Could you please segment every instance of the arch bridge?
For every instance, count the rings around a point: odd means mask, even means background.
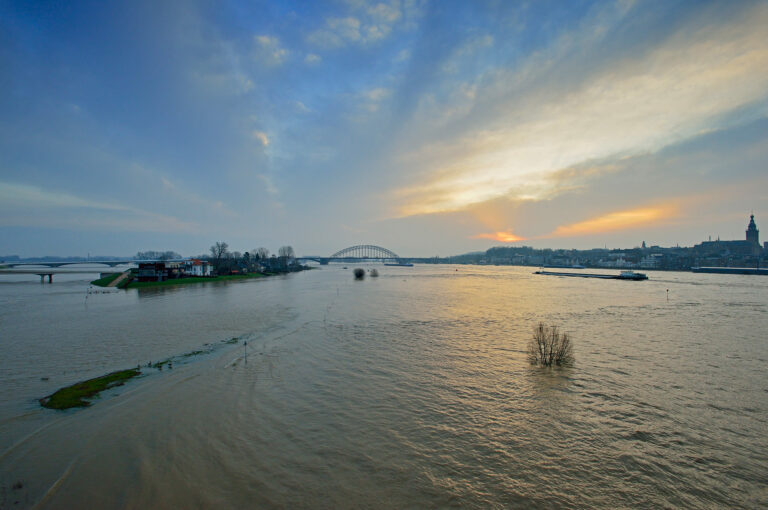
[[[374,245],[356,245],[337,251],[329,257],[316,257],[312,256],[298,257],[303,260],[313,260],[322,264],[327,264],[332,261],[337,262],[379,261],[398,263],[403,263],[403,259],[396,253],[388,249]]]

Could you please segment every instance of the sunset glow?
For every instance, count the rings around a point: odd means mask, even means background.
[[[526,240],[526,238],[518,236],[510,231],[500,231],[502,232],[488,233],[483,233],[472,236],[473,239],[487,239],[505,243],[512,243]]]
[[[234,1],[135,2],[0,2],[4,94],[0,94],[0,238],[7,240],[6,254],[87,253],[133,253],[155,247],[199,256],[213,240],[224,240],[244,253],[258,244],[281,247],[295,233],[298,253],[331,254],[345,246],[369,243],[414,255],[463,253],[521,241],[541,247],[590,248],[589,232],[610,232],[600,242],[636,244],[636,227],[649,226],[648,242],[695,244],[710,235],[730,237],[743,230],[743,215],[752,210],[762,218],[768,156],[768,5],[765,1],[648,3],[635,1],[535,2],[474,2],[422,0],[371,0],[251,2]],[[666,228],[670,210],[656,206],[690,195],[705,197],[694,206],[698,213],[676,217],[680,230]]]
[[[559,227],[553,232],[552,237],[566,237],[587,235],[635,228],[657,224],[666,219],[673,217],[677,212],[676,207],[669,206],[651,207],[613,212],[587,220]]]

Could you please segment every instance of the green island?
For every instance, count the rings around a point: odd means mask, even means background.
[[[292,246],[282,246],[278,251],[278,255],[269,256],[269,250],[262,248],[255,249],[252,253],[229,252],[227,242],[217,242],[210,248],[211,256],[202,255],[197,258],[182,259],[181,255],[172,251],[161,252],[155,251],[138,252],[133,260],[136,267],[117,273],[109,274],[90,282],[93,286],[114,287],[122,289],[145,288],[184,285],[198,283],[253,279],[311,269],[309,265],[302,265],[296,257]]]
[[[76,407],[87,407],[92,403],[84,399],[92,398],[102,391],[111,388],[122,385],[128,380],[134,377],[141,375],[141,371],[137,368],[118,371],[95,378],[79,382],[67,387],[62,388],[51,395],[38,400],[43,407],[61,410]]]

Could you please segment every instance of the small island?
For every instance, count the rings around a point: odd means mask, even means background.
[[[273,275],[306,270],[309,266],[302,265],[297,261],[292,246],[281,247],[277,255],[269,255],[268,249],[260,248],[251,253],[229,252],[227,242],[216,242],[210,249],[210,256],[200,256],[195,258],[183,259],[176,252],[139,252],[135,257],[138,267],[120,273],[102,274],[101,278],[89,282],[93,285],[101,287],[114,287],[123,289],[152,287],[259,278]]]
[[[77,407],[86,407],[92,405],[87,399],[93,398],[100,392],[110,388],[123,385],[127,380],[141,375],[141,371],[137,368],[117,371],[99,377],[79,382],[67,387],[62,388],[50,395],[39,400],[40,404],[44,407],[52,409],[62,410]]]

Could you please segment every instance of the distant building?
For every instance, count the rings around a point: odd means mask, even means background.
[[[704,241],[693,248],[703,254],[719,254],[743,256],[759,255],[761,250],[759,242],[759,232],[754,221],[754,215],[750,215],[750,220],[746,232],[746,240],[721,241],[719,238],[715,241]]]
[[[211,276],[212,267],[208,262],[198,259],[192,259],[184,262],[183,270],[184,276],[193,276],[202,277]]]
[[[760,246],[759,239],[759,232],[754,221],[754,216],[752,213],[750,216],[750,221],[747,228],[746,233],[746,241],[752,243],[758,247]]]
[[[168,280],[168,270],[165,262],[150,262],[148,263],[139,263],[138,269],[137,280],[140,282],[163,281]]]

